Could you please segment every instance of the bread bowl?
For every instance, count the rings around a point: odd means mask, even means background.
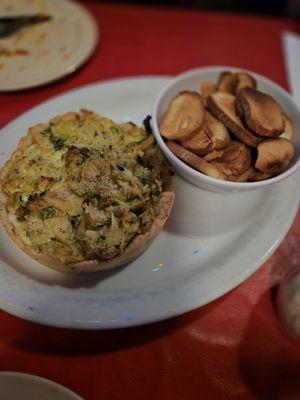
[[[11,237],[22,250],[46,266],[65,272],[86,272],[114,268],[125,264],[141,254],[161,230],[170,213],[174,199],[171,172],[153,137],[132,123],[124,124],[117,124],[110,120],[83,109],[80,113],[69,113],[55,117],[47,124],[40,124],[31,128],[26,136],[20,140],[18,148],[0,171],[0,216],[4,226]]]

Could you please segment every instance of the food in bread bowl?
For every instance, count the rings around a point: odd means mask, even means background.
[[[174,193],[170,168],[155,142],[154,137],[132,123],[117,124],[110,120],[88,111],[83,110],[79,113],[68,113],[54,118],[47,124],[40,124],[29,129],[28,135],[22,138],[17,149],[0,172],[0,216],[7,231],[20,248],[44,265],[63,271],[87,272],[117,267],[132,260],[142,253],[161,230],[169,215],[174,199]]]

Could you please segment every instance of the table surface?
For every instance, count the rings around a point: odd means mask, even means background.
[[[122,330],[93,332],[65,330],[37,325],[0,312],[0,370],[12,370],[40,375],[66,385],[87,400],[160,399],[168,400],[183,399],[300,399],[300,344],[286,334],[278,321],[274,304],[276,285],[287,270],[300,263],[300,212],[284,242],[266,264],[237,288],[211,304],[179,317],[147,326]],[[284,30],[300,31],[300,24],[290,20],[223,14],[133,6],[122,6],[83,1],[101,27],[101,40],[93,56],[80,70],[67,78],[39,89],[0,95],[0,127],[43,100],[65,91],[88,83],[122,76],[175,74],[190,68],[211,65],[231,65],[252,70],[267,76],[287,88],[280,34]]]

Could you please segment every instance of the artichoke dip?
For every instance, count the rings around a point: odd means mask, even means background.
[[[163,155],[158,148],[152,135],[132,123],[117,124],[108,119],[86,111],[82,111],[78,114],[70,113],[56,117],[46,125],[38,125],[30,129],[28,135],[22,139],[17,150],[1,171],[1,197],[2,219],[6,228],[21,248],[46,265],[53,266],[51,260],[58,265],[69,265],[70,270],[75,269],[74,265],[89,260],[97,260],[97,266],[102,261],[107,262],[124,254],[135,238],[144,236],[150,230],[156,218],[160,216],[160,200],[164,192],[172,193],[163,216],[165,222],[173,203],[173,190],[168,189],[171,173]]]

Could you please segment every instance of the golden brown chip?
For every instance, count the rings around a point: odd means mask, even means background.
[[[283,118],[285,123],[285,129],[283,133],[279,136],[281,138],[286,139],[291,141],[293,132],[293,129],[291,119],[285,114],[283,114]]]
[[[217,91],[220,92],[228,93],[232,94],[235,92],[235,88],[238,81],[237,75],[228,71],[225,71],[220,74],[219,79],[217,83]]]
[[[242,142],[247,145],[252,147],[256,147],[262,140],[262,139],[256,136],[246,129],[243,124],[236,112],[235,105],[235,96],[227,93],[218,92],[211,95],[207,100],[207,104],[209,109],[214,116],[220,121]]]
[[[201,83],[200,87],[203,98],[205,99],[209,96],[215,92],[216,92],[216,85],[211,81],[206,81]]]
[[[268,174],[260,171],[254,168],[253,167],[253,171],[248,178],[249,183],[250,182],[255,181],[259,181],[268,179],[272,177],[273,176],[272,174]]]
[[[294,147],[292,143],[286,139],[278,138],[276,139],[266,139],[257,147],[258,155],[255,165],[257,169],[268,174],[277,174],[283,172],[288,166],[292,160],[294,156]]]
[[[283,118],[283,112],[279,104],[269,95],[250,87],[246,87],[239,91],[236,100],[236,105],[238,109],[238,113],[243,115],[243,119],[248,128],[250,129],[258,135],[262,137],[277,137],[284,132],[285,124]]]
[[[171,151],[179,158],[190,166],[203,173],[209,176],[220,179],[225,179],[226,177],[218,168],[212,165],[206,161],[202,158],[196,155],[173,141],[167,141],[166,144]]]
[[[186,139],[199,131],[204,121],[205,111],[203,99],[199,93],[190,91],[183,91],[176,96],[171,100],[165,113],[159,125],[160,132],[166,139],[182,140]]]
[[[204,155],[214,150],[218,150],[222,149],[227,146],[230,140],[230,137],[225,126],[219,121],[208,111],[206,111],[204,123],[200,131],[190,138],[183,141],[181,141],[182,146],[190,150],[196,154],[200,155]]]
[[[254,169],[252,166],[249,168],[244,172],[240,175],[232,175],[228,177],[229,182],[230,181],[239,182],[246,182],[252,176],[255,171],[255,167]]]
[[[183,141],[181,141],[181,145],[185,148],[191,151],[196,154],[201,155],[201,156],[206,154],[211,151],[213,145],[212,141],[205,131],[203,127],[202,129],[193,136]]]
[[[231,141],[229,145],[223,150],[223,154],[222,156],[211,161],[212,166],[213,165],[223,172],[223,174],[229,177],[232,176],[239,176],[245,172],[246,170],[250,168],[251,164],[251,152],[249,148],[242,143],[237,141]]]
[[[245,72],[240,72],[236,74],[237,76],[237,82],[236,86],[234,90],[235,94],[236,94],[242,89],[246,87],[251,87],[255,89],[256,89],[257,85],[257,83],[255,79],[249,74]]]
[[[205,160],[209,162],[210,161],[214,160],[214,159],[222,157],[222,156],[224,153],[224,151],[222,150],[215,150],[211,152],[210,152],[203,157],[204,159]]]

